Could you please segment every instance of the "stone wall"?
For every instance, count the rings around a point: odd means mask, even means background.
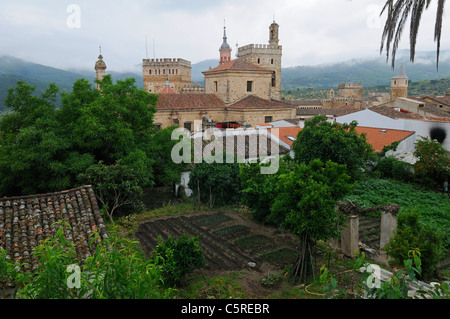
[[[223,101],[228,104],[231,104],[244,97],[250,95],[254,95],[264,99],[269,99],[272,91],[271,80],[272,75],[268,72],[244,71],[230,71],[205,76],[205,93],[211,93],[215,94]],[[247,82],[252,82],[250,91],[249,92]]]
[[[157,92],[165,86],[168,79],[170,83],[177,92],[181,92],[183,88],[187,88],[191,86],[191,62],[180,58],[175,59],[167,58],[161,59],[143,59],[143,72],[144,88],[149,92],[153,93]]]

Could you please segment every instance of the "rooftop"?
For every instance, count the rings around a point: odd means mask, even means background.
[[[358,134],[366,133],[367,142],[373,147],[376,152],[382,151],[383,147],[391,145],[394,142],[401,141],[410,136],[416,132],[411,131],[377,128],[357,126],[355,129]],[[269,129],[268,131],[274,134],[281,140],[286,143],[292,148],[293,142],[297,137],[298,133],[302,128],[298,127],[281,127],[277,130]]]
[[[199,109],[208,108],[223,108],[227,105],[219,98],[214,94],[161,94],[158,101],[157,106],[157,110],[166,109],[170,110],[173,109],[192,109],[201,108]]]
[[[236,59],[226,63],[218,66],[212,69],[207,70],[202,72],[204,74],[221,71],[255,71],[272,73],[273,72],[269,70],[244,61],[240,59]]]
[[[59,227],[63,227],[65,239],[74,243],[79,260],[83,260],[91,255],[90,235],[97,231],[103,240],[108,237],[105,225],[100,212],[92,187],[88,185],[69,190],[53,193],[25,196],[4,198],[0,198],[0,247],[6,250],[8,259],[24,263],[24,271],[34,270],[38,267],[37,260],[33,253],[34,249],[48,239],[54,237]],[[57,224],[63,221],[67,222],[68,226]]]

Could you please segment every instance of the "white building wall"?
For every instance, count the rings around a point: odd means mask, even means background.
[[[356,120],[360,126],[375,127],[380,128],[404,130],[417,132],[414,136],[414,140],[413,145],[421,136],[431,138],[430,133],[432,128],[440,128],[445,131],[446,137],[442,143],[442,145],[445,149],[450,150],[450,123],[423,120],[403,119],[393,119],[370,110],[369,108],[358,112],[336,117],[336,122],[341,123],[349,123],[354,120]]]

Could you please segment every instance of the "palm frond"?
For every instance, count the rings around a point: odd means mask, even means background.
[[[392,68],[395,68],[395,59],[399,43],[402,37],[403,31],[408,18],[410,18],[410,60],[414,62],[418,33],[421,19],[424,11],[429,7],[431,0],[386,0],[381,12],[380,16],[387,12],[387,16],[381,39],[380,52],[381,54],[386,49],[386,59],[387,63],[391,59]],[[445,0],[438,0],[438,6],[436,15],[436,19],[434,39],[437,43],[437,60],[436,65],[438,68],[442,27],[443,11],[444,13]]]

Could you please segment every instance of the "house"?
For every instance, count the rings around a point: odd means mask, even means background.
[[[355,119],[359,126],[409,131],[414,131],[416,140],[422,136],[433,140],[435,139],[439,141],[445,149],[450,150],[450,116],[426,116],[399,108],[391,107],[387,105],[382,105],[362,110],[349,114],[338,116],[334,119],[339,123],[349,123]]]
[[[59,192],[45,194],[4,198],[0,198],[0,249],[5,249],[7,253],[7,258],[16,262],[24,263],[23,271],[34,271],[38,266],[37,260],[33,253],[34,249],[46,240],[55,237],[58,228],[63,226],[65,238],[74,244],[78,258],[79,263],[92,254],[92,248],[90,244],[92,234],[97,231],[101,239],[108,238],[107,230],[99,209],[94,192],[91,186],[88,185]]]
[[[411,131],[400,130],[369,127],[357,126],[355,129],[358,134],[366,134],[367,142],[373,147],[375,152],[381,152],[385,146],[388,146],[395,142],[399,142],[397,149],[407,152],[411,152],[414,148],[415,136],[415,132]],[[292,146],[297,137],[298,133],[303,129],[300,127],[283,127],[276,130],[269,129],[269,132],[277,137],[280,141],[280,145],[288,146],[291,150],[291,156],[293,156]]]

